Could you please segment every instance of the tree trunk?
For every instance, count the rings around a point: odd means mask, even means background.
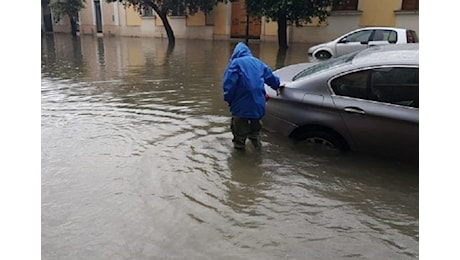
[[[245,35],[245,42],[247,46],[249,42],[249,16],[250,15],[246,14],[246,20]]]
[[[287,49],[285,48],[279,48],[278,53],[277,51],[276,62],[275,69],[277,69],[281,68],[285,66],[286,60]]]
[[[150,1],[148,2],[144,2],[147,4],[157,13],[161,20],[163,24],[168,38],[169,44],[169,46],[174,46],[175,44],[175,38],[174,33],[168,19],[167,18],[167,12],[162,11],[158,6]]]
[[[165,14],[160,14],[160,17],[163,23],[164,27],[165,28],[169,43],[169,45],[175,45],[175,36],[166,14],[164,13]]]
[[[75,16],[71,15],[69,15],[71,28],[71,35],[74,37],[78,36],[77,35],[77,25],[76,21]]]
[[[278,22],[277,20],[278,26],[278,39],[279,49],[286,49],[288,48],[287,41],[287,20],[285,12],[281,12],[278,16]]]

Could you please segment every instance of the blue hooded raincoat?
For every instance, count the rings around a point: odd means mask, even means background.
[[[223,81],[224,100],[229,104],[231,113],[242,118],[253,119],[261,119],[265,114],[265,90],[264,83],[268,85],[275,90],[279,88],[280,84],[280,80],[265,63],[253,56],[249,48],[244,43],[240,42],[236,46],[234,50],[229,63],[224,74]]]

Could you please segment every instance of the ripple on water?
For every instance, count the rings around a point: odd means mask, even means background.
[[[80,258],[103,258],[105,251],[129,259],[175,258],[204,259],[335,259],[343,257],[361,259],[410,259],[418,257],[418,181],[393,162],[381,162],[325,153],[291,142],[287,139],[271,133],[262,132],[263,150],[259,154],[248,144],[246,152],[233,151],[228,106],[222,100],[221,77],[228,60],[223,54],[230,55],[233,44],[218,42],[177,42],[174,52],[168,53],[163,41],[135,39],[90,38],[80,37],[83,52],[75,57],[67,51],[69,44],[43,49],[41,98],[42,104],[42,236],[44,257],[70,258],[78,253]],[[268,60],[276,60],[276,52],[267,51],[263,45],[255,47],[260,55]],[[299,60],[303,54],[293,44],[288,51],[294,53],[285,60]],[[97,58],[100,53],[105,54],[103,68]],[[101,39],[105,50],[101,51]]]

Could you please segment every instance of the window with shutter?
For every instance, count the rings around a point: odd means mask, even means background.
[[[332,8],[333,11],[345,11],[357,10],[358,6],[358,0],[334,0],[334,2]]]
[[[419,0],[402,0],[402,3],[401,10],[418,10],[419,8]]]

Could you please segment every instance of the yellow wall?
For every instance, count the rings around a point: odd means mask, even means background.
[[[276,21],[272,21],[272,22],[265,23],[264,34],[267,36],[276,36],[277,34],[277,32],[278,26]]]
[[[164,25],[160,17],[158,15],[156,20],[155,18],[155,26],[164,26]],[[169,19],[168,17],[167,19]]]
[[[363,12],[361,16],[360,22],[360,26],[364,27],[365,26],[395,26],[395,21],[394,10],[400,10],[401,0],[369,0],[365,1],[360,1],[360,8]]]
[[[213,33],[217,35],[221,35],[226,34],[226,29],[227,9],[227,5],[225,4],[219,3],[218,5],[214,7],[213,11],[214,15],[214,24]]]
[[[206,24],[206,18],[204,13],[202,12],[198,12],[193,15],[188,15],[187,18],[187,26],[205,26]]]
[[[137,11],[132,7],[131,6],[126,8],[126,22],[127,26],[140,26],[141,24],[141,17]]]
[[[339,12],[327,18],[325,23],[319,24],[317,19],[313,19],[312,23],[306,24],[300,28],[293,26],[289,28],[292,33],[292,40],[297,41],[305,41],[308,34],[309,40],[313,34],[318,37],[314,40],[323,41],[323,38],[329,38],[348,30],[352,28],[368,26],[394,26],[399,25],[404,26],[408,25],[418,30],[418,13],[416,17],[406,15],[395,15],[394,11],[400,9],[401,0],[359,0],[358,9],[362,12]],[[102,7],[103,28],[104,34],[113,32],[115,34],[119,33],[133,35],[159,36],[161,32],[162,23],[158,16],[154,20],[143,18],[140,15],[132,6],[125,9],[121,6],[116,8],[111,4],[103,2]],[[180,20],[169,17],[170,21],[177,21],[172,30],[178,30],[180,34],[189,37],[199,35],[207,39],[225,39],[229,38],[231,29],[231,2],[226,4],[220,3],[214,7],[209,20],[214,24],[206,26],[206,17],[204,13],[199,12],[194,15],[187,16],[185,26],[183,22],[184,16]],[[90,0],[85,9],[80,12],[80,29],[82,34],[94,33],[95,28],[94,21],[94,12],[93,5]],[[265,39],[269,40],[277,36],[277,22],[267,22],[263,20],[261,36],[269,36]],[[53,26],[57,32],[62,30],[66,31],[70,30],[67,19]],[[114,18],[118,18],[119,23],[114,23]]]

